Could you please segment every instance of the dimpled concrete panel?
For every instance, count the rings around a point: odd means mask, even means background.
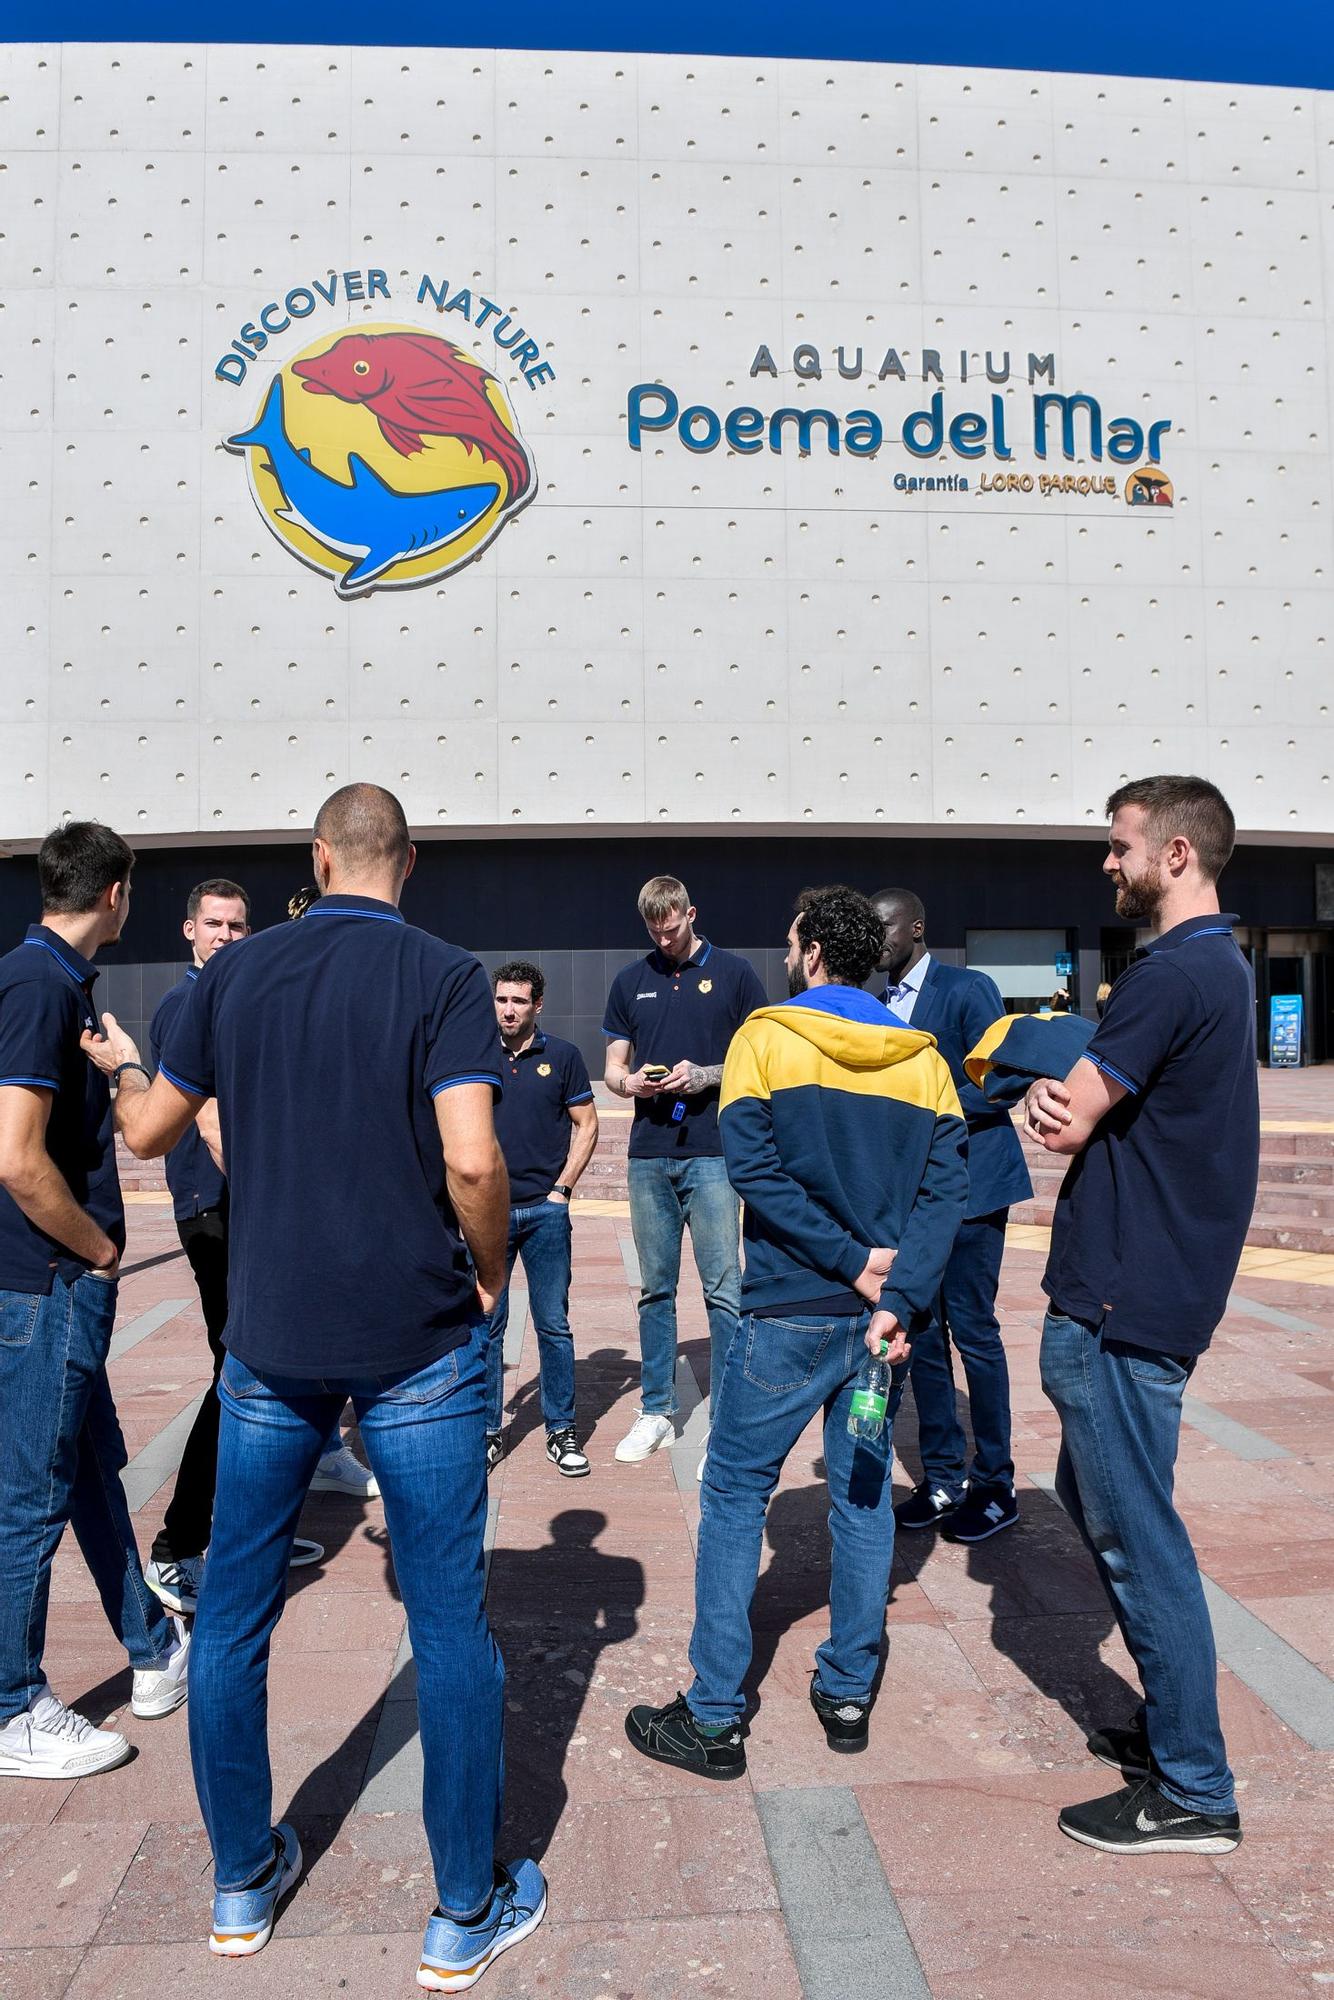
[[[0,604],[0,839],[31,840],[63,813],[93,813],[139,836],[300,831],[331,786],[360,775],[391,785],[418,827],[929,825],[1008,828],[1095,825],[1108,787],[1148,767],[1203,769],[1225,786],[1245,828],[1310,834],[1330,825],[1330,377],[1326,285],[1334,253],[1334,106],[1319,93],[1085,76],[612,54],[113,45],[11,46],[0,57]],[[462,346],[502,383],[536,469],[537,491],[468,562],[409,588],[392,564],[359,596],[335,588],[357,547],[313,568],[251,497],[261,451],[223,448],[256,421],[276,367],[350,328],[407,325]],[[448,484],[482,480],[477,507],[525,497],[476,456]],[[1126,499],[1156,423],[1162,486]],[[429,425],[375,460],[383,479],[431,443]],[[271,301],[283,326],[260,352],[241,337]],[[313,408],[291,376],[292,424]]]

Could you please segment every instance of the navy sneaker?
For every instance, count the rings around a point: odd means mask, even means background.
[[[810,1685],[810,1702],[825,1731],[828,1747],[833,1751],[846,1754],[856,1753],[865,1749],[869,1741],[870,1702],[861,1703],[849,1700],[838,1701],[824,1693],[818,1684],[818,1678],[813,1673]]]
[[[746,1768],[746,1756],[739,1723],[710,1728],[696,1721],[683,1695],[679,1694],[674,1702],[663,1707],[637,1706],[628,1713],[625,1723],[626,1734],[633,1746],[646,1756],[711,1779],[728,1780],[743,1776]]]
[[[926,1479],[919,1484],[908,1499],[896,1505],[893,1510],[896,1528],[911,1532],[936,1527],[957,1513],[961,1503],[948,1489],[936,1482]]]
[[[463,1923],[436,1911],[427,1923],[416,1981],[422,1989],[454,1993],[472,1987],[499,1955],[530,1935],[542,1921],[547,1907],[547,1886],[539,1867],[529,1858],[497,1866],[495,1886],[488,1906],[475,1918]]]
[[[943,1531],[947,1540],[968,1545],[978,1543],[1016,1524],[1020,1518],[1014,1487],[998,1485],[971,1485]]]
[[[216,1955],[235,1957],[254,1955],[269,1942],[278,1904],[296,1882],[303,1862],[298,1837],[289,1823],[281,1823],[273,1829],[274,1859],[271,1869],[258,1885],[236,1892],[216,1892],[208,1950]]]
[[[1109,1853],[1127,1852],[1158,1853],[1194,1852],[1217,1856],[1231,1852],[1241,1843],[1242,1835],[1238,1813],[1217,1815],[1198,1812],[1169,1800],[1150,1779],[1102,1798],[1062,1810],[1057,1819],[1062,1831],[1079,1842]]]

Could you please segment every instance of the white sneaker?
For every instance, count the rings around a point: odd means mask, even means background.
[[[675,1427],[672,1419],[664,1415],[645,1412],[641,1410],[629,1432],[616,1447],[614,1457],[618,1462],[638,1462],[646,1459],[674,1436]]]
[[[160,1719],[183,1706],[188,1697],[187,1677],[190,1636],[180,1618],[172,1617],[177,1639],[161,1668],[136,1669],[133,1676],[131,1709],[139,1719]]]
[[[309,1490],[313,1492],[336,1492],[360,1499],[378,1498],[380,1491],[376,1477],[355,1455],[349,1446],[343,1444],[321,1456]]]
[[[144,1575],[147,1586],[169,1610],[180,1615],[192,1615],[196,1612],[204,1571],[204,1555],[178,1560],[150,1560],[145,1566]]]
[[[69,1780],[116,1767],[130,1756],[130,1743],[120,1732],[96,1729],[86,1718],[65,1706],[46,1685],[24,1713],[0,1727],[0,1775],[59,1780]]]

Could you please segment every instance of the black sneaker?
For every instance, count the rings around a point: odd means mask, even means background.
[[[1211,1855],[1229,1854],[1241,1843],[1242,1835],[1238,1813],[1215,1815],[1196,1812],[1167,1798],[1150,1779],[1105,1797],[1062,1810],[1057,1819],[1062,1831],[1080,1842],[1106,1852],[1134,1852],[1153,1853],[1198,1852]]]
[[[739,1723],[710,1730],[697,1722],[680,1692],[674,1702],[664,1707],[637,1706],[628,1713],[625,1723],[626,1734],[633,1746],[646,1756],[711,1779],[728,1780],[742,1776],[746,1768],[746,1756]]]
[[[1152,1776],[1152,1764],[1148,1737],[1142,1712],[1127,1725],[1093,1730],[1086,1739],[1087,1747],[1092,1754],[1106,1765],[1119,1770],[1127,1777],[1143,1779]]]
[[[868,1745],[871,1704],[835,1700],[824,1693],[818,1686],[817,1676],[813,1674],[810,1685],[810,1702],[825,1730],[828,1746],[833,1751],[850,1754],[864,1750]]]
[[[588,1475],[591,1469],[589,1460],[581,1448],[573,1427],[547,1435],[546,1453],[561,1475],[570,1478],[579,1478]]]
[[[947,1489],[928,1480],[923,1480],[907,1500],[896,1505],[893,1510],[896,1528],[911,1532],[935,1527],[955,1514],[961,1505],[961,1500],[953,1497]]]
[[[944,1532],[949,1541],[971,1545],[982,1541],[1016,1524],[1020,1516],[1013,1487],[971,1485],[959,1507],[953,1514]]]
[[[488,1476],[507,1454],[502,1432],[487,1432],[486,1437],[486,1468]]]

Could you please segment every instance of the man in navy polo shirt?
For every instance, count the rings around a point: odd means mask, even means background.
[[[500,1053],[490,986],[476,959],[404,922],[396,905],[415,858],[400,802],[375,785],[348,785],[328,799],[315,820],[314,868],[322,896],[301,922],[271,929],[210,958],[168,1033],[156,1079],[125,1071],[117,1122],[138,1157],[156,1156],[177,1142],[210,1096],[216,1096],[231,1196],[229,1306],[213,1537],[194,1635],[200,1713],[190,1746],[217,1879],[210,1947],[217,1955],[245,1956],[268,1942],[278,1901],[300,1873],[300,1844],[290,1824],[275,1826],[265,1718],[268,1647],[281,1612],[294,1527],[322,1446],[350,1394],[383,1496],[396,1576],[413,1636],[424,1765],[423,1809],[440,1902],[427,1927],[419,1980],[453,1990],[537,1925],[545,1909],[545,1883],[530,1860],[496,1870],[504,1672],[484,1611],[486,1320],[503,1285],[509,1190],[491,1116],[500,1085]],[[133,1062],[132,1045],[108,1015],[104,1045],[86,1037],[87,1052],[105,1068]]]
[[[970,1544],[988,1538],[1017,1522],[1007,1360],[995,1308],[1010,1203],[1031,1198],[1031,1181],[1008,1108],[992,1104],[966,1077],[964,1059],[1005,1009],[995,982],[979,970],[943,964],[925,945],[925,906],[912,890],[891,887],[871,899],[886,929],[881,968],[888,980],[883,1002],[904,1024],[931,1034],[950,1068],[968,1127],[969,1196],[930,1324],[914,1336],[910,1370],[924,1477],[911,1496],[894,1509],[897,1527],[910,1531],[944,1525],[949,1538]],[[958,1351],[967,1387],[974,1447],[971,1464],[958,1411],[951,1352]]]
[[[1135,1781],[1122,1791],[1061,1812],[1058,1824],[1073,1838],[1106,1851],[1226,1853],[1242,1838],[1233,1782],[1219,1722],[1214,1641],[1194,1552],[1172,1496],[1183,1392],[1225,1309],[1252,1211],[1258,1173],[1259,1121],[1253,983],[1215,887],[1235,843],[1234,817],[1218,789],[1199,777],[1160,776],[1124,784],[1107,802],[1110,850],[1103,869],[1115,885],[1118,916],[1147,924],[1154,937],[1113,985],[1101,1023],[1065,1082],[1039,1080],[1027,1092],[1026,1130],[1049,1151],[1074,1156],[1058,1201],[1044,1286],[1050,1300],[1040,1353],[1043,1387],[1062,1418],[1057,1491],[1088,1545],[1143,1684],[1144,1704],[1128,1726],[1095,1730],[1088,1748]]]
[[[522,1258],[529,1291],[529,1309],[538,1340],[541,1400],[549,1458],[564,1477],[585,1477],[591,1468],[576,1431],[574,1346],[568,1316],[572,1244],[570,1198],[596,1147],[599,1125],[590,1080],[582,1055],[572,1043],[543,1033],[540,1024],[546,982],[539,966],[518,959],[501,966],[492,978],[503,1056],[504,1092],[495,1109],[496,1133],[509,1175],[510,1207],[505,1289],[492,1315],[489,1330],[487,1401],[487,1458],[489,1471],[503,1458],[503,1339],[508,1320],[509,1281],[517,1256]]]
[[[610,1091],[635,1103],[628,1171],[631,1220],[640,1273],[641,1410],[614,1455],[624,1463],[645,1459],[675,1433],[676,1303],[683,1229],[688,1227],[704,1294],[710,1332],[710,1408],[736,1326],[740,1301],[739,1204],[727,1178],[716,1116],[723,1063],[734,1031],[768,996],[749,962],[715,948],[694,930],[696,911],[681,880],[654,876],[641,890],[637,904],[655,949],[618,975],[609,994],[603,1028],[608,1040],[605,1080]]]
[[[94,1029],[94,954],[120,937],[128,911],[133,852],[113,831],[93,822],[70,822],[48,836],[37,855],[43,919],[0,962],[0,1775],[65,1780],[112,1768],[130,1756],[130,1742],[117,1731],[97,1729],[53,1694],[42,1666],[52,1562],[67,1522],[71,1524],[111,1625],[134,1665],[132,1711],[143,1718],[166,1715],[186,1700],[188,1643],[144,1584],[121,1477],[127,1454],[106,1374],[125,1231],[108,1085],[81,1054],[81,1035]]]

